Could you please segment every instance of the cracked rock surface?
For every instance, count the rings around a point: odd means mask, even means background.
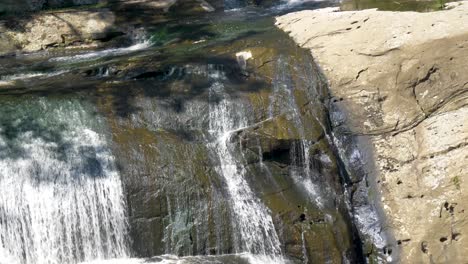
[[[289,33],[298,44],[310,50],[328,79],[333,107],[342,111],[342,120],[336,123],[334,130],[358,138],[360,142],[368,142],[360,147],[371,150],[371,160],[366,165],[367,169],[374,177],[386,218],[386,225],[393,233],[395,240],[391,246],[395,256],[389,259],[398,260],[402,263],[462,263],[468,259],[467,218],[465,211],[468,204],[466,191],[468,184],[468,1],[450,4],[447,10],[429,13],[401,12],[386,12],[374,10],[343,12],[333,8],[293,13],[277,18],[277,26]]]

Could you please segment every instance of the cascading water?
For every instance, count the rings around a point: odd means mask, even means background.
[[[97,119],[77,101],[54,102],[44,99],[23,101],[22,103],[2,101],[0,121],[0,213],[0,263],[19,264],[68,264],[88,260],[127,256],[129,254],[126,240],[127,228],[122,186],[111,154],[104,137],[98,133],[99,122],[91,121]]]
[[[156,34],[155,45],[147,42],[124,48],[114,48],[69,54],[67,50],[38,57],[1,58],[0,97],[0,224],[0,264],[153,263],[256,263],[312,262],[322,263],[343,261],[354,248],[350,243],[350,234],[337,205],[340,199],[335,168],[335,158],[326,141],[326,130],[320,127],[320,119],[325,121],[323,105],[318,102],[317,79],[307,79],[316,72],[309,67],[313,60],[301,55],[295,44],[273,28],[270,7],[264,17],[254,6],[248,11],[204,14],[208,19],[188,18],[166,24],[151,24],[151,27],[167,27],[169,34]],[[237,9],[253,1],[225,0],[226,9]],[[108,147],[106,133],[112,134],[112,149],[117,162]],[[283,1],[285,9],[300,1]],[[350,257],[350,263],[360,263]],[[124,197],[120,175],[125,189]]]
[[[269,211],[255,195],[249,186],[245,178],[246,172],[244,165],[237,160],[234,145],[231,141],[232,133],[248,125],[248,120],[242,110],[243,106],[237,103],[228,96],[222,83],[216,82],[210,88],[210,96],[209,123],[210,133],[217,139],[212,146],[216,153],[219,159],[218,173],[224,178],[229,196],[233,214],[233,225],[237,234],[235,241],[235,249],[236,253],[247,252],[262,255],[274,262],[281,262],[281,252],[279,239],[277,234]]]
[[[322,194],[316,180],[312,174],[310,160],[310,148],[313,146],[310,140],[305,139],[303,123],[302,125],[300,110],[293,93],[295,88],[291,79],[291,75],[288,69],[289,65],[287,59],[281,56],[276,60],[276,74],[273,83],[273,91],[270,98],[269,113],[269,117],[272,118],[276,115],[284,113],[291,115],[293,120],[297,123],[296,125],[300,138],[299,143],[293,143],[292,149],[290,154],[293,164],[291,172],[291,176],[298,186],[302,186],[313,200],[317,206],[322,207],[323,205],[323,201]]]
[[[67,63],[87,61],[96,60],[101,58],[108,57],[123,55],[127,54],[148,48],[153,44],[148,40],[144,40],[140,42],[128,47],[122,48],[115,48],[98,51],[92,52],[86,52],[86,53],[69,56],[51,58],[50,61],[53,62]]]

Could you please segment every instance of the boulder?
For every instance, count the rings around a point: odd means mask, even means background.
[[[129,45],[139,41],[146,36],[144,28],[153,27],[168,20],[170,15],[183,16],[214,11],[219,5],[215,1],[193,0],[182,1],[172,0],[130,0],[126,1],[112,1],[105,6],[91,6],[84,8],[74,8],[49,11],[29,12],[16,16],[8,13],[0,22],[0,39],[1,55],[9,54],[15,51],[24,52],[33,52],[53,48],[92,48]],[[75,2],[83,4],[87,1]],[[29,9],[24,6],[23,11]],[[214,7],[210,4],[214,1]]]
[[[109,39],[115,36],[124,34],[114,26],[115,17],[114,13],[108,10],[98,10],[96,11],[83,11],[65,12],[43,13],[34,14],[29,17],[21,18],[17,20],[7,21],[5,24],[4,38],[10,43],[15,43],[16,46],[23,51],[28,52],[36,51],[46,49],[52,47],[62,47],[80,44],[91,44],[96,41]]]

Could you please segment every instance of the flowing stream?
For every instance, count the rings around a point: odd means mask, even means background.
[[[280,1],[267,9],[249,6],[248,1],[225,0],[224,10],[192,17],[167,16],[167,21],[142,26],[148,37],[124,47],[72,52],[61,51],[0,58],[0,137],[0,264],[78,264],[201,263],[316,263],[352,262],[361,258],[342,194],[339,170],[326,127],[323,82],[310,54],[296,46],[285,34],[274,28],[272,17],[288,10],[323,5],[312,1]]]

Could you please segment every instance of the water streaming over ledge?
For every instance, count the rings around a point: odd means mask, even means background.
[[[320,85],[321,81],[313,66],[313,62],[311,58],[304,58],[300,61],[294,61],[284,56],[279,56],[275,62],[275,75],[272,86],[273,91],[270,97],[269,116],[271,118],[281,114],[286,114],[293,120],[300,140],[294,142],[290,154],[293,165],[290,173],[296,185],[307,193],[312,202],[320,208],[330,207],[332,198],[334,191],[317,171],[317,164],[312,164],[312,151],[316,142],[308,138],[308,133],[306,125],[302,117],[301,109],[302,107],[295,96],[295,92],[302,89],[306,92],[306,96],[311,103],[316,104],[323,104],[319,101],[321,90]],[[319,117],[321,113],[317,112],[311,116],[314,120],[319,128],[325,133],[326,129]],[[330,164],[332,161],[328,155],[323,154],[317,157],[321,164]],[[328,143],[332,144],[328,134],[323,134]],[[297,80],[292,80],[294,75]]]
[[[220,174],[224,178],[231,202],[232,210],[234,217],[232,223],[238,235],[235,235],[235,250],[237,253],[246,252],[267,256],[272,258],[271,262],[278,262],[281,252],[279,239],[269,211],[256,196],[251,189],[244,177],[246,173],[245,165],[236,158],[234,143],[231,142],[233,132],[248,126],[248,120],[247,115],[243,110],[243,105],[235,102],[225,93],[223,84],[219,82],[215,82],[210,88],[209,94],[212,101],[210,105],[209,114],[209,129],[216,139],[212,146],[219,158],[219,165],[217,168]]]
[[[59,52],[35,63],[33,56],[17,71],[5,69],[0,82],[7,88],[0,91],[0,187],[15,191],[0,193],[0,261],[8,258],[8,264],[145,263],[288,263],[353,259],[346,218],[341,211],[335,156],[329,150],[329,141],[323,121],[324,110],[317,71],[311,57],[274,28],[266,14],[263,20],[257,10],[246,8],[199,21],[181,20],[165,26],[152,37],[156,42],[143,42],[127,48],[113,48],[70,55]],[[296,5],[297,1],[282,1],[277,10]],[[3,95],[9,93],[8,85],[16,86],[10,93],[26,93],[17,98]],[[242,1],[229,1],[234,9],[242,6]],[[187,30],[196,32],[184,40]]]
[[[93,115],[76,101],[61,102],[45,99],[37,101],[30,100],[20,103],[2,101],[0,118],[2,125],[0,129],[0,221],[0,256],[10,264],[20,263],[57,264],[104,258],[128,256],[126,215],[120,176],[115,167],[114,159],[103,136],[99,134],[97,121],[92,125]]]

